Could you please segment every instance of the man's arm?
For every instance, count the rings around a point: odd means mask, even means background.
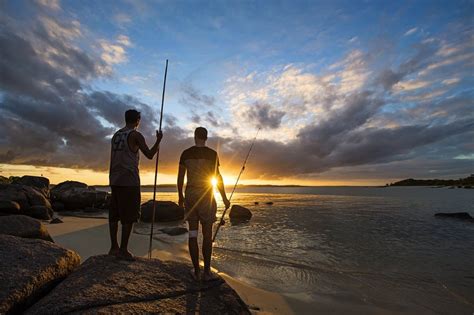
[[[217,177],[216,175],[217,183],[217,187],[224,203],[226,209],[228,209],[230,206],[230,202],[227,198],[225,191],[225,189],[223,179],[219,171],[219,169],[217,169]]]
[[[136,141],[137,146],[148,159],[152,159],[153,157],[157,152],[159,148],[159,145],[163,136],[162,132],[158,131],[156,131],[156,136],[157,138],[155,143],[152,148],[148,148],[148,147],[145,140],[143,136],[140,132],[136,132],[134,133]]]
[[[180,164],[179,166],[177,182],[177,187],[178,191],[179,201],[178,203],[180,207],[183,207],[184,205],[184,198],[183,191],[184,179],[186,171],[186,168],[182,165]]]

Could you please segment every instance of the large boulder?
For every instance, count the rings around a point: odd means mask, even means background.
[[[51,208],[51,204],[49,200],[44,196],[42,192],[33,187],[25,185],[17,184],[0,184],[0,200],[7,201],[13,201],[17,202],[20,206],[20,212],[23,213],[29,208],[33,206],[43,206]]]
[[[24,185],[36,188],[39,191],[46,197],[49,198],[49,194],[50,192],[49,188],[50,182],[48,178],[37,176],[22,176],[21,178],[15,179],[11,182],[14,184]]]
[[[47,295],[28,310],[25,314],[61,314],[65,313],[82,314],[148,313],[172,313],[183,314],[187,313],[218,314],[249,314],[248,308],[232,288],[227,285],[223,279],[205,283],[198,283],[191,278],[190,271],[192,267],[189,263],[175,262],[165,262],[155,259],[138,258],[132,262],[118,260],[110,255],[92,256]]]
[[[250,210],[242,206],[237,205],[233,205],[231,208],[229,215],[229,218],[232,220],[250,220],[252,216],[252,214]]]
[[[81,210],[89,207],[94,208],[104,205],[108,197],[108,193],[103,191],[98,191],[93,187],[89,187],[83,183],[72,181],[67,181],[54,186],[51,190],[51,197],[54,204],[60,203],[65,207],[58,207],[58,209],[70,210]]]
[[[0,200],[0,215],[20,214],[20,210],[21,210],[20,206],[17,202],[13,201],[5,200]]]
[[[184,220],[184,208],[180,207],[175,203],[170,201],[156,201],[155,222],[166,222]],[[141,205],[141,222],[152,222],[153,206],[153,200],[149,200]]]
[[[80,263],[80,258],[75,252],[63,248],[53,243],[37,239],[30,239],[7,235],[0,235],[0,314],[10,313],[12,314],[21,313],[45,294],[51,290],[54,286],[72,272]]]
[[[465,212],[458,212],[454,213],[437,213],[436,212],[435,217],[442,218],[450,218],[462,220],[467,221],[474,222],[474,219],[469,213]]]
[[[42,220],[49,220],[53,217],[54,211],[49,207],[38,205],[34,205],[36,206],[32,206],[25,211],[25,215],[26,214],[34,218]]]
[[[88,188],[88,185],[84,183],[75,181],[66,181],[55,185],[51,189],[51,194],[54,200],[56,193],[60,193],[60,192],[69,190],[75,188]]]
[[[41,222],[37,220],[24,215],[10,215],[0,217],[0,234],[9,235],[26,238],[35,238],[53,242],[53,241],[46,228]]]

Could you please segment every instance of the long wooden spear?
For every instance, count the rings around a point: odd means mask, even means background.
[[[149,242],[149,246],[148,257],[150,260],[152,257],[152,243],[153,239],[154,225],[156,205],[156,195],[157,179],[158,167],[159,155],[160,151],[159,148],[156,155],[155,174],[154,179],[153,202],[153,208],[151,226]],[[162,128],[163,111],[164,105],[165,91],[166,87],[166,83],[168,64],[168,60],[167,58],[166,63],[163,87],[162,96],[161,109],[159,127],[159,131],[161,134]]]

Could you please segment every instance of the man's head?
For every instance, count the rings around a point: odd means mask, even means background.
[[[198,144],[205,144],[205,143],[207,139],[208,132],[207,131],[204,127],[199,127],[195,129],[194,135],[195,143]]]
[[[130,126],[137,127],[139,124],[141,117],[140,112],[137,111],[133,109],[132,109],[125,111],[125,120],[127,125]]]

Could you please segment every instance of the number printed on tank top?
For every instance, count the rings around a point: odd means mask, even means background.
[[[113,150],[116,151],[123,151],[125,147],[125,141],[126,143],[128,133],[119,133],[114,137],[113,146]]]

